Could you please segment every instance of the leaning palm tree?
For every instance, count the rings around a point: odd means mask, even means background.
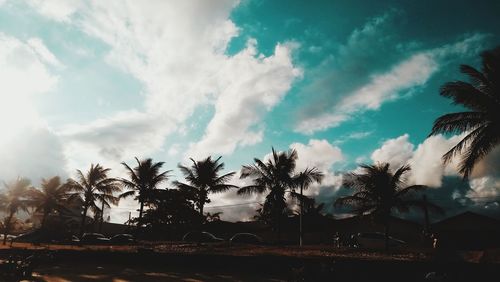
[[[378,220],[383,223],[385,227],[386,249],[388,248],[389,236],[389,227],[391,213],[395,209],[401,212],[408,212],[410,207],[421,207],[425,204],[429,208],[440,211],[440,208],[428,202],[426,203],[421,200],[410,197],[413,193],[426,189],[428,186],[420,185],[405,186],[404,174],[411,170],[409,165],[402,166],[393,173],[389,168],[389,163],[379,163],[374,165],[361,165],[361,173],[354,172],[348,173],[343,176],[343,186],[355,192],[350,196],[342,197],[336,200],[335,205],[340,206],[348,205],[354,208],[354,211],[360,215],[371,214]]]
[[[142,221],[144,206],[146,203],[150,192],[158,188],[158,185],[168,180],[169,174],[171,170],[160,172],[161,168],[164,164],[164,162],[156,162],[155,164],[151,158],[140,160],[136,156],[137,167],[132,168],[124,162],[121,164],[126,168],[129,179],[121,178],[120,180],[124,187],[129,190],[121,194],[119,197],[124,198],[135,196],[135,199],[140,203],[140,207],[138,221],[138,227],[142,226]]]
[[[60,214],[67,210],[68,199],[70,190],[68,186],[61,183],[60,177],[56,176],[49,179],[42,179],[41,189],[32,189],[29,195],[34,206],[36,212],[42,213],[41,227],[44,228],[46,223],[47,218],[52,212],[56,212]]]
[[[456,156],[463,153],[459,166],[459,171],[466,180],[473,169],[475,164],[491,151],[496,146],[500,144],[500,46],[490,51],[486,51],[481,54],[482,60],[482,72],[468,65],[461,65],[460,69],[462,73],[468,76],[471,82],[456,81],[447,83],[441,87],[440,94],[445,97],[453,99],[454,104],[465,106],[469,111],[453,113],[444,115],[435,120],[431,135],[435,135],[441,133],[466,133],[467,135],[456,145],[443,156],[443,159],[446,164]]]
[[[6,212],[7,216],[4,221],[3,231],[4,237],[3,244],[6,245],[7,236],[11,229],[15,214],[19,211],[23,211],[28,212],[28,208],[32,205],[29,195],[32,188],[30,180],[26,178],[19,178],[13,182],[8,184],[4,182],[5,190],[0,196],[0,208]]]
[[[84,234],[87,214],[90,209],[94,214],[97,213],[102,212],[97,205],[97,201],[103,198],[107,200],[113,193],[121,191],[121,188],[117,180],[108,176],[110,169],[108,168],[104,168],[98,164],[92,164],[89,170],[85,175],[81,170],[77,170],[77,180],[69,178],[66,185],[71,192],[70,199],[81,199],[83,211],[82,214],[80,231],[80,235]]]
[[[227,191],[232,188],[237,188],[239,187],[227,183],[233,176],[236,172],[231,172],[221,175],[219,174],[224,168],[224,163],[220,161],[221,157],[214,160],[210,156],[198,162],[191,158],[192,163],[191,167],[180,165],[178,167],[184,175],[187,183],[176,181],[173,183],[180,189],[184,189],[192,192],[196,196],[195,203],[201,216],[204,217],[203,210],[205,204],[210,202],[208,195],[212,193],[219,193]]]
[[[280,223],[282,219],[287,213],[287,205],[285,195],[288,192],[293,192],[297,186],[298,182],[294,172],[296,164],[297,152],[293,150],[282,152],[276,152],[272,147],[272,155],[268,161],[264,162],[259,159],[255,158],[253,165],[247,165],[242,167],[240,178],[251,178],[254,184],[242,187],[238,190],[238,194],[242,195],[249,194],[261,194],[269,191],[261,210],[260,214],[269,217],[268,220],[278,232],[278,239],[280,236]]]
[[[319,183],[323,180],[324,174],[315,167],[311,168],[307,168],[303,171],[299,172],[299,174],[295,177],[298,184],[300,188],[300,194],[299,198],[300,202],[300,208],[299,241],[299,245],[302,246],[303,244],[303,219],[304,199],[303,190],[309,189],[309,186],[315,183]]]

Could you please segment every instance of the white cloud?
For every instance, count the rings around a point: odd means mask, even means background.
[[[340,125],[344,121],[348,120],[357,114],[370,110],[378,110],[382,104],[403,97],[417,87],[424,86],[431,76],[439,70],[442,65],[450,62],[452,58],[472,53],[478,54],[481,44],[487,36],[483,34],[474,34],[462,40],[436,48],[418,52],[403,60],[396,64],[387,72],[371,74],[368,82],[347,93],[327,93],[331,96],[336,96],[341,95],[332,107],[319,115],[315,114],[306,117],[299,121],[294,131],[306,134],[310,134]],[[361,35],[371,34],[376,31],[375,27],[385,20],[382,18],[377,21],[375,26],[370,25],[361,31],[358,31],[355,42],[359,42]],[[344,53],[349,54],[349,48],[359,48],[358,44],[348,44],[345,48]]]
[[[412,167],[412,171],[410,179],[413,183],[427,185],[431,187],[440,187],[442,183],[442,179],[444,175],[458,175],[457,172],[456,166],[458,159],[454,159],[453,162],[447,165],[443,165],[442,156],[454,146],[464,137],[463,135],[446,138],[441,135],[436,135],[428,138],[421,144],[419,144],[412,157],[409,163]]]
[[[0,163],[4,164],[0,169],[0,179],[8,181],[18,176],[31,178],[34,183],[38,183],[42,177],[50,177],[56,175],[64,176],[66,162],[62,150],[62,146],[58,138],[48,127],[46,123],[40,116],[33,101],[35,97],[52,91],[57,85],[58,77],[52,74],[47,65],[51,63],[46,60],[37,51],[44,49],[45,55],[52,54],[45,46],[41,40],[36,40],[37,49],[32,48],[31,41],[25,42],[13,37],[0,33],[0,93],[0,132],[4,132],[0,138]],[[53,62],[58,60],[53,56]]]
[[[352,132],[348,134],[342,136],[336,140],[335,139],[334,144],[342,144],[348,141],[353,140],[358,140],[366,138],[371,135],[372,135],[373,131],[360,131],[358,132]]]
[[[59,133],[65,142],[67,155],[71,157],[72,167],[79,168],[86,168],[89,163],[101,160],[105,162],[120,162],[127,158],[135,156],[142,157],[147,156],[160,149],[163,145],[165,136],[174,131],[175,127],[174,123],[165,118],[131,110],[132,111],[122,112],[108,118],[98,119],[89,124],[77,125],[69,125]]]
[[[382,146],[374,151],[371,156],[372,161],[381,163],[385,162],[389,163],[392,169],[396,169],[406,164],[411,165],[412,171],[407,175],[409,183],[427,185],[431,187],[440,187],[442,183],[442,179],[444,175],[457,175],[456,164],[458,160],[454,160],[449,164],[445,166],[442,161],[442,155],[446,153],[452,147],[464,136],[453,136],[447,139],[441,135],[432,136],[428,138],[422,143],[418,145],[416,149],[414,144],[410,142],[408,133],[396,138],[385,141]]]
[[[455,158],[449,163],[444,165],[441,157],[460,141],[466,134],[457,135],[447,138],[441,135],[430,136],[426,139],[414,150],[415,146],[410,141],[407,133],[399,137],[387,140],[380,148],[375,150],[372,154],[372,160],[375,162],[389,162],[393,170],[404,164],[410,164],[412,169],[408,176],[408,184],[420,184],[435,188],[441,187],[443,183],[443,177],[448,176],[454,176],[461,177],[458,171],[458,164],[460,160],[460,156]],[[484,196],[489,197],[498,195],[500,190],[500,178],[497,169],[500,159],[500,147],[497,147],[484,158],[476,164],[470,178],[469,184],[474,191],[468,194],[473,200],[478,200],[474,197],[479,197],[479,201]]]
[[[296,164],[296,168],[299,172],[307,168],[315,167],[322,171],[326,171],[330,170],[333,164],[341,162],[345,159],[340,148],[331,144],[327,140],[323,140],[311,139],[308,144],[296,143],[292,143],[290,146],[291,149],[295,149],[298,154],[298,158]]]
[[[296,132],[300,132],[305,134],[310,135],[318,131],[325,130],[329,128],[338,126],[339,125],[350,118],[349,115],[340,113],[335,114],[331,113],[324,113],[317,117],[307,118],[301,121],[297,126],[295,130]]]
[[[319,170],[324,173],[324,178],[321,184],[313,184],[305,193],[306,195],[315,196],[319,194],[321,189],[330,189],[337,190],[340,186],[341,180],[341,176],[334,173],[333,169],[333,165],[344,161],[344,157],[340,148],[331,144],[326,140],[321,140],[311,139],[308,144],[296,143],[291,144],[290,147],[296,149],[298,156],[296,167],[296,171],[302,171],[307,168],[315,167]]]
[[[469,192],[467,196],[478,202],[484,203],[496,199],[500,196],[500,178],[496,177],[487,176],[473,179],[470,182],[471,187],[474,191]]]
[[[210,154],[231,154],[238,145],[250,145],[260,142],[263,136],[263,131],[258,129],[251,129],[262,120],[263,115],[277,104],[284,96],[289,89],[294,78],[300,75],[301,71],[293,67],[291,60],[290,49],[286,46],[280,45],[276,46],[274,54],[268,57],[257,56],[255,43],[250,43],[246,50],[228,60],[226,67],[232,71],[225,73],[220,82],[220,86],[227,86],[221,90],[215,105],[215,114],[206,129],[205,134],[199,142],[192,145],[188,152],[188,156],[203,157]]]
[[[257,126],[267,112],[282,100],[295,78],[301,76],[301,71],[292,65],[291,54],[295,44],[277,44],[274,54],[266,57],[258,52],[255,39],[251,39],[245,49],[233,55],[227,55],[225,51],[230,40],[238,35],[239,28],[230,20],[230,12],[239,2],[235,0],[207,1],[198,0],[194,1],[95,1],[86,2],[74,1],[60,4],[56,1],[28,1],[41,14],[56,21],[70,24],[82,30],[89,35],[102,41],[109,46],[106,62],[132,75],[143,84],[144,106],[142,111],[130,110],[85,124],[76,124],[65,127],[61,132],[65,142],[65,149],[72,167],[86,168],[89,162],[98,162],[113,167],[112,163],[126,156],[151,154],[162,149],[165,138],[175,132],[181,133],[187,129],[185,122],[202,106],[214,105],[215,112],[202,138],[191,146],[188,155],[195,157],[212,153],[229,154],[239,147],[255,144],[263,139],[264,129]],[[172,149],[171,154],[180,153]]]
[[[63,67],[62,63],[58,60],[54,54],[44,45],[43,41],[39,38],[32,38],[27,41],[27,43],[40,58],[43,62],[52,66],[59,67],[59,68]]]
[[[403,165],[407,163],[409,159],[413,156],[413,150],[414,146],[409,140],[409,134],[405,134],[401,136],[394,139],[390,139],[385,141],[380,148],[377,149],[372,153],[371,158],[374,163],[380,162],[378,163],[388,162],[392,168],[398,168]]]
[[[84,1],[80,0],[26,0],[27,3],[39,12],[39,13],[56,21],[65,22],[69,22],[73,14],[80,8],[84,5]]]
[[[227,0],[209,2],[205,1],[150,1],[146,3],[135,1],[95,1],[82,5],[76,3],[70,8],[61,11],[43,10],[42,3],[31,3],[44,15],[57,21],[69,21],[91,36],[101,40],[111,47],[105,61],[136,77],[144,85],[145,105],[144,114],[157,117],[162,116],[175,123],[175,128],[186,128],[184,123],[201,105],[214,104],[215,112],[202,138],[191,146],[188,155],[196,157],[213,153],[222,154],[231,154],[237,146],[247,146],[260,142],[263,137],[263,128],[255,128],[263,116],[283,98],[295,78],[301,75],[301,71],[293,66],[290,54],[296,43],[277,44],[274,54],[268,57],[258,53],[255,39],[250,39],[247,48],[230,57],[225,53],[229,41],[238,34],[238,27],[229,19],[230,13],[239,1]],[[154,139],[163,139],[173,131],[164,127],[172,127],[171,123],[159,126],[165,128],[154,131],[158,134]],[[126,121],[119,121],[117,117],[111,117],[115,127],[125,125]],[[86,131],[83,124],[81,131]]]

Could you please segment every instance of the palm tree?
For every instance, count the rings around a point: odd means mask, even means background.
[[[300,208],[299,239],[299,245],[302,246],[303,244],[303,217],[304,201],[303,190],[306,190],[311,184],[316,183],[320,183],[325,175],[315,167],[312,168],[307,168],[299,173],[296,177],[297,182],[300,187]]]
[[[350,189],[354,190],[354,194],[350,196],[342,197],[336,200],[335,205],[340,206],[348,205],[353,207],[355,212],[360,215],[371,214],[375,216],[375,218],[383,223],[385,227],[386,249],[388,248],[389,230],[389,223],[392,210],[396,209],[400,212],[408,212],[410,207],[421,207],[424,205],[435,210],[440,210],[440,208],[428,202],[426,204],[421,200],[407,197],[413,193],[426,189],[428,186],[420,185],[405,186],[404,174],[411,170],[410,165],[404,165],[394,172],[390,171],[388,163],[379,163],[374,165],[361,165],[361,173],[354,172],[348,173],[343,176],[343,186]]]
[[[4,184],[6,191],[2,194],[0,194],[0,208],[7,212],[7,216],[4,221],[4,227],[3,225],[4,233],[4,237],[3,244],[6,245],[7,236],[10,231],[13,222],[14,216],[18,211],[25,211],[27,212],[32,203],[29,197],[29,193],[32,188],[30,180],[26,178],[18,178],[17,180],[9,184],[5,183]]]
[[[55,212],[61,213],[67,209],[66,205],[68,204],[69,192],[69,187],[61,183],[60,177],[56,176],[49,179],[42,179],[41,189],[32,189],[29,195],[33,203],[36,212],[41,212],[42,216],[41,227],[45,227],[46,220],[50,213]]]
[[[461,65],[460,71],[469,77],[470,83],[460,81],[448,82],[441,87],[440,94],[445,97],[453,99],[454,104],[463,105],[471,111],[467,111],[454,113],[444,115],[435,120],[431,135],[435,135],[441,133],[468,133],[463,139],[443,156],[444,163],[447,163],[455,156],[463,153],[459,166],[459,171],[466,180],[473,169],[474,165],[492,150],[496,146],[500,144],[500,46],[492,50],[481,53],[482,61],[482,72],[468,65]]]
[[[254,164],[243,166],[241,172],[240,178],[252,178],[254,184],[243,187],[238,190],[238,194],[242,195],[247,194],[261,194],[269,191],[260,213],[270,217],[268,220],[272,223],[273,227],[276,227],[278,232],[278,239],[280,236],[280,225],[281,219],[287,214],[287,204],[285,198],[286,192],[293,192],[297,186],[298,182],[294,172],[296,164],[297,154],[296,150],[291,150],[283,152],[276,152],[272,147],[272,155],[270,159],[264,163],[261,159],[254,158]]]
[[[81,200],[83,209],[81,223],[80,236],[84,233],[86,217],[89,209],[93,212],[96,213],[102,212],[97,205],[97,201],[104,199],[107,201],[111,200],[113,193],[121,191],[119,183],[116,179],[108,177],[109,168],[104,168],[98,164],[92,164],[86,175],[81,170],[77,170],[77,174],[78,180],[68,179],[67,184],[69,190],[72,191],[70,198],[74,199],[77,198]]]
[[[104,209],[106,208],[110,208],[112,204],[117,206],[120,200],[120,197],[114,196],[112,192],[111,194],[110,191],[105,191],[98,194],[97,193],[97,198],[101,203],[101,208],[99,212],[100,217],[99,228],[99,232],[103,231],[102,230],[102,226],[104,221]],[[121,191],[121,187],[119,186],[118,185],[118,189],[114,190],[114,192],[119,192]]]
[[[196,196],[195,203],[201,216],[204,216],[203,210],[205,204],[210,202],[208,195],[211,193],[219,193],[227,191],[232,188],[237,188],[239,187],[227,183],[233,176],[235,172],[227,173],[223,175],[219,175],[224,168],[224,163],[220,161],[221,157],[214,160],[210,156],[205,159],[200,161],[195,161],[194,159],[190,159],[193,164],[189,167],[178,164],[178,166],[185,177],[188,184],[177,181],[173,183],[180,189],[184,189],[193,193]]]
[[[132,168],[124,162],[121,164],[126,168],[129,179],[120,178],[120,180],[124,187],[129,190],[121,194],[119,197],[124,198],[135,196],[135,200],[138,200],[140,204],[138,223],[138,227],[142,226],[142,221],[144,206],[146,204],[148,196],[152,190],[157,189],[159,184],[168,180],[169,174],[171,170],[160,172],[161,168],[164,164],[164,162],[156,162],[155,164],[151,158],[145,159],[140,161],[136,156],[135,159],[137,163],[136,167]]]

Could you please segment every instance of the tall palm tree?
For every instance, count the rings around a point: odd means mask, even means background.
[[[28,209],[32,204],[30,199],[29,194],[32,188],[30,180],[26,178],[18,178],[13,182],[8,184],[4,182],[5,189],[4,193],[0,194],[0,208],[6,212],[7,216],[4,222],[4,237],[3,244],[6,245],[7,236],[11,229],[11,226],[13,222],[14,216],[18,211],[28,211]]]
[[[242,195],[247,194],[261,194],[269,191],[261,211],[261,215],[268,215],[272,224],[278,231],[278,239],[280,236],[280,223],[282,219],[286,214],[287,210],[287,205],[285,195],[288,192],[293,192],[297,186],[298,182],[294,171],[296,166],[297,152],[293,150],[282,152],[276,152],[272,147],[272,156],[265,163],[259,159],[254,158],[254,164],[243,166],[241,172],[240,178],[251,178],[254,184],[242,187],[238,190],[238,194]]]
[[[132,168],[124,162],[121,164],[126,168],[129,179],[121,178],[120,180],[124,187],[129,190],[121,194],[119,197],[124,198],[135,196],[135,200],[138,200],[140,204],[138,223],[138,227],[142,226],[142,221],[144,206],[146,203],[148,195],[151,191],[158,188],[158,185],[168,180],[169,174],[171,170],[160,172],[161,168],[164,164],[164,162],[154,162],[151,158],[140,160],[136,156],[137,167]]]
[[[404,174],[411,170],[410,165],[404,165],[396,170],[394,173],[389,169],[389,163],[379,163],[374,165],[361,165],[361,173],[354,172],[348,173],[343,176],[343,186],[355,192],[350,196],[342,197],[336,200],[335,205],[340,206],[348,205],[353,207],[355,212],[360,215],[371,214],[375,216],[375,218],[383,223],[385,227],[386,249],[388,248],[389,230],[390,217],[394,208],[400,212],[408,212],[410,207],[421,207],[424,205],[435,210],[440,210],[440,208],[428,202],[423,202],[422,200],[410,197],[412,193],[426,189],[428,186],[420,185],[405,186]]]
[[[42,179],[41,189],[32,189],[29,195],[33,203],[36,212],[41,212],[42,216],[41,227],[45,227],[46,220],[50,213],[55,212],[61,213],[67,209],[68,200],[70,191],[69,186],[62,184],[59,176],[56,176],[49,179]]]
[[[447,163],[455,156],[463,153],[459,167],[459,171],[466,180],[473,169],[474,165],[492,150],[496,146],[500,144],[500,46],[492,50],[481,53],[482,61],[482,72],[468,65],[461,65],[460,71],[469,77],[470,83],[460,81],[448,82],[441,87],[440,94],[445,97],[453,99],[454,104],[462,105],[470,110],[444,115],[435,120],[431,135],[442,133],[468,133],[463,139],[443,156],[444,163]]]
[[[307,188],[314,183],[320,183],[325,175],[315,167],[311,168],[307,168],[303,171],[299,172],[299,173],[296,177],[296,181],[300,188],[300,198],[299,196],[300,204],[299,237],[299,245],[302,246],[303,244],[303,217],[304,201],[303,190],[309,189]]]
[[[68,179],[67,184],[69,190],[72,191],[70,196],[72,199],[77,198],[81,200],[83,209],[81,221],[80,235],[84,234],[86,217],[89,209],[93,212],[96,213],[102,212],[97,205],[97,201],[101,199],[109,200],[113,197],[113,193],[121,191],[121,188],[117,180],[108,176],[110,169],[108,168],[104,168],[98,164],[92,164],[89,170],[85,175],[81,170],[77,170],[77,180],[72,179]]]
[[[220,174],[224,167],[224,163],[220,161],[221,157],[214,160],[210,156],[198,162],[191,158],[192,163],[191,167],[184,166],[179,164],[178,166],[185,177],[188,184],[177,181],[173,183],[180,189],[184,189],[192,192],[196,198],[195,203],[201,216],[204,216],[203,211],[205,204],[210,202],[208,195],[212,193],[219,193],[227,191],[232,188],[237,188],[239,187],[227,183],[233,176],[236,172],[231,172],[221,175]]]

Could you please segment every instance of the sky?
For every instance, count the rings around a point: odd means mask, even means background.
[[[469,1],[381,1],[218,0],[162,1],[0,0],[0,179],[7,182],[19,176],[29,177],[36,187],[44,177],[73,177],[76,169],[87,170],[93,162],[112,168],[112,176],[124,177],[123,161],[132,165],[135,157],[165,162],[164,168],[173,170],[170,180],[183,180],[177,164],[189,164],[189,158],[200,159],[209,155],[222,157],[227,172],[240,170],[241,166],[266,157],[274,146],[277,150],[297,149],[297,171],[314,165],[326,174],[322,184],[313,186],[305,193],[326,204],[327,211],[334,212],[331,202],[348,192],[341,188],[342,174],[354,170],[362,163],[389,162],[394,169],[408,162],[413,168],[407,183],[428,185],[430,197],[453,213],[467,209],[490,214],[497,214],[500,185],[500,151],[498,147],[477,165],[469,181],[462,181],[456,170],[457,159],[445,166],[440,157],[459,141],[462,136],[428,136],[434,120],[442,114],[464,110],[439,95],[439,87],[446,82],[465,78],[458,71],[460,63],[480,67],[479,53],[500,45],[500,1],[477,0],[472,8]],[[249,220],[265,195],[241,197],[232,192],[212,196],[206,210],[210,212],[222,211],[222,220]],[[125,200],[108,212],[112,222],[122,222],[136,214],[137,202]],[[231,183],[242,186],[250,182],[236,177]]]

